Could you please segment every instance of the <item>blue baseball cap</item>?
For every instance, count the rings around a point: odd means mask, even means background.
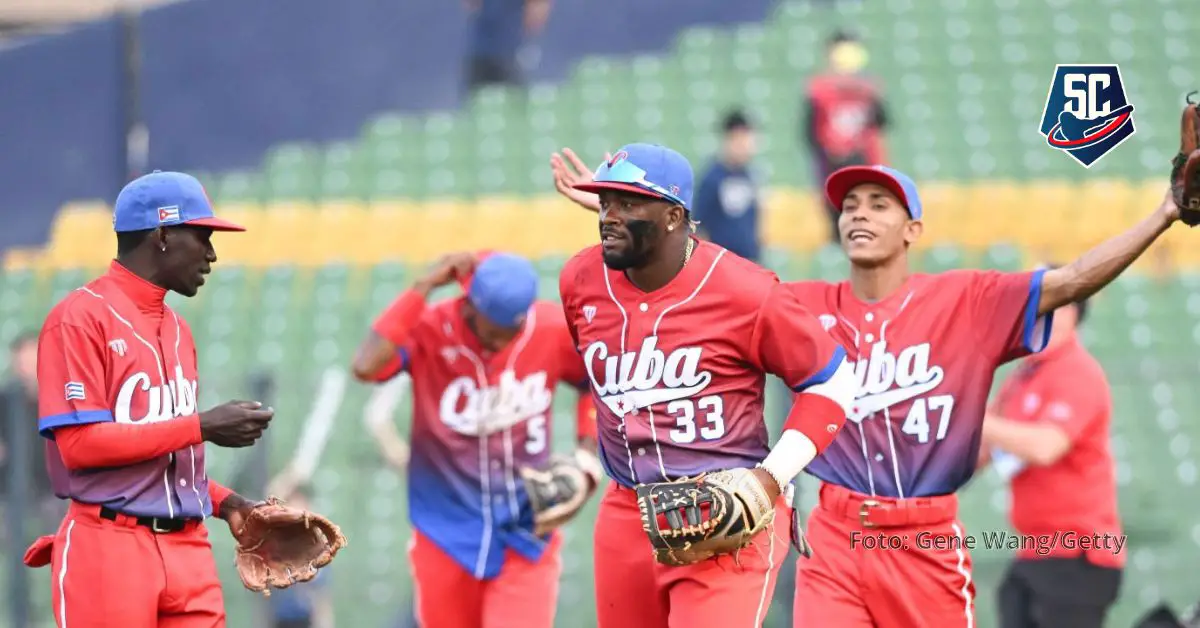
[[[852,188],[860,184],[873,183],[882,186],[894,194],[905,206],[912,219],[920,220],[923,214],[922,205],[914,181],[902,172],[882,165],[873,165],[869,166],[852,166],[841,168],[830,175],[825,182],[825,194],[830,203],[840,210],[843,201]]]
[[[244,227],[215,217],[211,203],[201,183],[193,176],[178,172],[156,171],[140,177],[127,184],[120,192],[114,205],[113,222],[115,232],[137,231],[184,224],[207,227],[216,231],[245,231]]]
[[[483,316],[496,325],[507,328],[516,328],[521,324],[537,297],[538,277],[532,263],[523,257],[507,253],[490,253],[475,266],[467,292],[467,298]]]
[[[660,145],[641,143],[624,145],[594,172],[593,181],[573,186],[578,190],[595,193],[605,190],[625,191],[670,201],[690,210],[694,183],[693,169],[687,159],[676,151]]]

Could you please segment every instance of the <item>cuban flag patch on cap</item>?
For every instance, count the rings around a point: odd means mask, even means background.
[[[178,206],[172,205],[173,206],[160,207],[158,211],[159,223],[165,223],[179,220],[180,215]]]

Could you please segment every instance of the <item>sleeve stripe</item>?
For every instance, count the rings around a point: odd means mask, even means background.
[[[38,422],[40,436],[47,438],[53,438],[53,430],[59,427],[81,425],[104,422],[110,422],[115,420],[110,410],[85,410],[83,411],[69,411],[65,413],[41,417]]]
[[[792,388],[796,392],[802,392],[812,386],[823,384],[833,377],[846,358],[846,353],[843,347],[838,345],[831,359],[821,370],[811,376],[803,382]]]
[[[1023,345],[1026,350],[1036,354],[1046,347],[1051,333],[1053,320],[1053,310],[1042,317],[1038,316],[1043,279],[1046,269],[1040,269],[1034,272],[1030,281],[1029,296],[1024,313],[1023,332]]]
[[[859,383],[851,363],[843,357],[832,374],[824,382],[812,385],[800,392],[800,397],[796,400],[799,404],[804,396],[811,395],[822,397],[833,402],[842,408],[844,414],[849,415],[859,387]]]

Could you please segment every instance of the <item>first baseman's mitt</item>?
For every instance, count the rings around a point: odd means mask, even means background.
[[[1182,112],[1180,150],[1172,162],[1171,185],[1175,203],[1180,208],[1180,220],[1186,224],[1193,227],[1200,224],[1200,105],[1192,102],[1192,96],[1199,92],[1188,94],[1187,103]]]
[[[572,519],[580,510],[597,487],[604,472],[597,457],[587,450],[577,449],[572,456],[552,455],[547,466],[540,468],[523,467],[519,470],[534,513],[534,533],[541,537]]]
[[[252,508],[241,527],[235,534],[238,545],[236,551],[236,568],[246,588],[270,596],[270,588],[284,589],[298,582],[306,582],[316,577],[318,570],[331,562],[336,554],[347,542],[339,527],[321,515],[289,506],[274,496]]]
[[[775,506],[766,490],[750,469],[738,468],[708,473],[672,482],[654,483],[639,485],[636,491],[643,527],[650,539],[657,562],[677,566],[692,564],[722,554],[733,553],[749,544],[754,536],[771,525],[775,515]]]

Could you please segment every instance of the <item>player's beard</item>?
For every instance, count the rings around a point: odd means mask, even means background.
[[[652,221],[632,219],[624,222],[628,236],[628,246],[621,252],[603,251],[603,259],[606,266],[617,271],[622,271],[643,266],[649,261],[654,244],[658,241],[658,232],[656,223]]]

